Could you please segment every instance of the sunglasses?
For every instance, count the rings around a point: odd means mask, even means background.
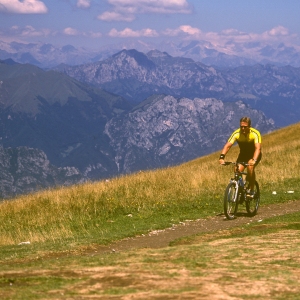
[[[240,126],[240,128],[243,128],[241,129],[245,128],[249,128],[249,126]]]

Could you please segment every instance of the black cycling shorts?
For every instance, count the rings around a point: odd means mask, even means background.
[[[237,159],[237,162],[246,162],[246,163],[251,159],[253,158],[253,154],[249,156],[249,154],[246,154],[246,155],[242,153],[240,153]],[[261,152],[255,164],[256,165],[260,162],[262,157],[262,153]]]

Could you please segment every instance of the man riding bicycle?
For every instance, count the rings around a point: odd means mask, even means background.
[[[249,182],[249,186],[247,192],[247,197],[253,198],[254,194],[255,174],[255,167],[260,161],[262,156],[261,147],[261,135],[259,131],[251,127],[251,119],[248,117],[242,117],[240,120],[240,128],[234,131],[223,148],[219,158],[219,163],[224,164],[225,156],[235,142],[237,142],[239,146],[240,150],[237,160],[237,162],[246,162],[250,165],[247,166],[247,178]],[[239,170],[243,173],[245,166],[240,165]]]

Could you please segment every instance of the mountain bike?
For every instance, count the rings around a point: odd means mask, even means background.
[[[226,188],[224,198],[224,211],[226,218],[230,220],[234,219],[237,213],[239,204],[245,203],[247,212],[250,217],[256,215],[259,206],[260,200],[260,192],[259,185],[257,181],[255,181],[253,198],[247,197],[246,192],[247,188],[249,184],[247,180],[247,173],[239,170],[240,165],[247,167],[249,164],[242,162],[226,162],[222,165],[234,165],[234,177],[230,179],[230,181]]]

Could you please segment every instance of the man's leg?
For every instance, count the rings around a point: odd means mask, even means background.
[[[249,188],[252,192],[254,190],[255,180],[256,179],[255,172],[255,166],[248,166],[247,169],[247,175],[249,183]]]

